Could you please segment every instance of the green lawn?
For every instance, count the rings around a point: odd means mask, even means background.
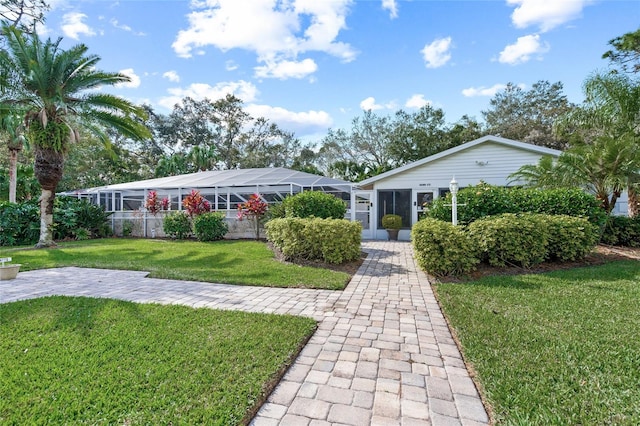
[[[436,291],[445,313],[460,339],[466,359],[473,365],[479,376],[487,400],[494,410],[494,418],[499,424],[618,425],[640,425],[640,261],[624,261],[598,266],[534,275],[488,277],[474,282],[462,284],[436,284]]]
[[[264,397],[315,329],[315,321],[306,318],[133,303],[103,299],[51,297],[0,305],[0,424],[14,425],[33,424],[112,424],[129,425],[156,424],[196,424],[231,425],[248,422]]]
[[[300,287],[322,289],[344,289],[350,278],[348,274],[320,268],[306,267],[278,262],[272,253],[264,243],[253,241],[222,241],[205,243],[190,241],[175,241],[156,239],[121,239],[114,238],[60,243],[58,248],[42,250],[35,250],[30,248],[12,249],[0,248],[0,257],[11,256],[14,262],[22,264],[21,271],[66,266],[149,271],[152,277],[234,284],[280,287]]]

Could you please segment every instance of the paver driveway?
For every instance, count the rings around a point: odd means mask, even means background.
[[[119,271],[77,268],[61,268],[20,273],[16,280],[0,282],[0,303],[50,295],[105,297],[140,302],[147,302],[310,316],[320,321],[318,329],[252,422],[253,426],[272,425],[465,425],[488,424],[488,417],[449,330],[426,277],[415,264],[409,242],[376,242],[362,244],[369,255],[346,289],[342,292],[322,290],[290,289],[238,286],[146,278],[144,272]]]

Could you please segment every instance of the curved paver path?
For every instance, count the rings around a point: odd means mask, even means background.
[[[377,242],[363,243],[369,256],[343,292],[316,290],[264,288],[145,278],[146,272],[138,272],[75,268],[61,268],[20,273],[16,280],[0,282],[0,303],[51,295],[103,297],[146,303],[182,304],[192,306],[310,316],[320,321],[318,329],[253,420],[251,425],[475,425],[488,423],[488,417],[436,301],[426,276],[415,264],[409,242]]]

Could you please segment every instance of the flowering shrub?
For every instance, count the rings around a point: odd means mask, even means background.
[[[255,231],[256,239],[259,239],[259,232],[260,220],[266,213],[268,209],[268,204],[263,200],[259,194],[252,194],[246,202],[237,205],[238,210],[237,219],[242,220],[247,217],[255,221]]]
[[[161,206],[162,210],[169,210],[170,208],[170,201],[168,197],[164,197],[161,201]]]
[[[190,194],[183,199],[183,206],[189,216],[193,217],[206,212],[210,212],[210,203],[196,190],[192,190]]]

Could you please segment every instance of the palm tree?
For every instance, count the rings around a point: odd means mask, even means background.
[[[150,131],[135,117],[144,117],[143,110],[124,99],[102,92],[92,92],[88,90],[130,81],[124,74],[99,71],[96,67],[101,57],[87,54],[88,49],[83,43],[64,50],[59,47],[62,39],[42,41],[37,34],[26,35],[16,28],[4,25],[1,32],[6,36],[7,48],[0,52],[0,65],[3,70],[10,70],[13,90],[10,96],[3,90],[2,108],[23,111],[28,138],[33,147],[35,156],[34,171],[42,190],[40,201],[40,214],[41,218],[40,237],[37,247],[46,247],[55,245],[52,239],[53,205],[56,188],[63,175],[64,157],[78,136],[78,127],[82,126],[93,132],[107,143],[108,137],[103,129],[111,127],[129,138],[138,139],[150,137]]]
[[[24,126],[21,117],[15,114],[8,114],[0,118],[0,130],[5,136],[9,153],[9,201],[15,204],[17,189],[17,175],[18,157],[23,148],[28,145],[24,134]]]
[[[600,145],[614,143],[620,149],[611,165],[619,171],[626,170],[627,175],[619,178],[625,180],[621,183],[628,192],[629,200],[629,216],[636,216],[640,211],[639,188],[638,183],[640,179],[640,166],[633,170],[621,166],[625,164],[638,164],[640,160],[636,156],[640,155],[640,83],[623,74],[595,74],[586,80],[584,86],[585,100],[584,104],[574,110],[558,122],[558,130],[566,132],[575,129],[582,141],[588,145],[593,143],[600,138]],[[626,157],[622,158],[623,153]]]

